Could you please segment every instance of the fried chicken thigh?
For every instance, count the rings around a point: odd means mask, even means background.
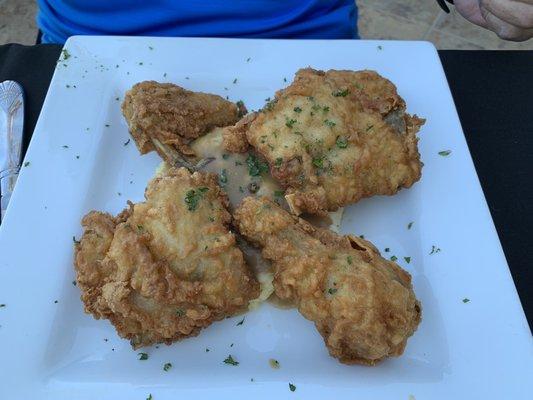
[[[372,365],[390,356],[400,356],[403,352],[408,338],[414,333],[421,319],[421,307],[413,291],[410,275],[396,264],[381,257],[378,250],[369,242],[354,236],[340,236],[329,230],[317,228],[282,209],[276,204],[264,198],[246,197],[235,213],[236,224],[242,235],[261,249],[263,257],[271,261],[274,272],[274,286],[276,295],[281,299],[295,304],[304,317],[314,322],[332,356],[344,363],[354,363]]]
[[[372,71],[340,71],[332,70],[325,72],[307,68],[298,71],[294,81],[290,86],[277,92],[274,100],[269,103],[259,112],[225,131],[225,146],[228,151],[246,151],[249,143],[269,164],[271,174],[287,189],[286,199],[295,215],[304,212],[315,214],[330,211],[373,195],[393,195],[400,189],[409,187],[421,177],[421,165],[416,135],[424,120],[406,113],[406,105],[391,82]]]
[[[146,81],[135,84],[126,94],[122,106],[122,110],[139,151],[143,154],[159,148],[154,147],[153,139],[157,139],[161,143],[171,146],[186,155],[191,155],[191,150],[186,145],[192,140],[204,134],[213,128],[235,124],[246,110],[241,104],[237,105],[217,95],[190,91],[170,83],[160,83],[153,81]]]
[[[245,264],[241,250],[237,247],[235,236],[228,229],[231,217],[227,210],[228,199],[219,187],[215,175],[202,172],[191,173],[185,169],[170,168],[149,183],[145,193],[146,201],[132,205],[116,217],[93,210],[83,218],[84,234],[75,249],[75,264],[78,285],[81,290],[86,312],[98,319],[103,318],[109,319],[121,337],[129,339],[134,348],[161,342],[168,343],[197,334],[213,322],[246,310],[249,302],[259,295],[259,285]]]

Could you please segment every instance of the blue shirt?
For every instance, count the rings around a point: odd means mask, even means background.
[[[108,0],[38,0],[39,10],[37,18],[38,24],[43,34],[42,39],[43,43],[64,43],[70,35],[129,35],[152,36],[232,37],[265,38],[320,38],[324,39],[347,38],[357,38],[356,14],[355,0]]]

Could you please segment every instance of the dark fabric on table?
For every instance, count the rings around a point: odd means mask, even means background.
[[[533,245],[533,236],[527,231],[533,224],[531,207],[533,203],[533,52],[461,51],[439,51],[474,162],[528,320],[533,321],[533,270],[529,268],[530,260],[529,252]],[[61,47],[54,45],[23,46],[17,45],[0,46],[0,80],[13,79],[21,83],[26,91],[25,149],[28,143],[43,102]],[[480,252],[484,249],[471,249]]]
[[[26,46],[15,44],[6,45],[0,46],[0,82],[7,80],[14,80],[20,83],[24,89],[25,95],[24,133],[23,140],[23,153],[24,155],[28,145],[40,112],[44,99],[62,47],[57,45],[46,45]]]

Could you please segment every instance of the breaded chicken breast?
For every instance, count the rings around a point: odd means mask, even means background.
[[[413,292],[410,275],[396,264],[381,257],[378,250],[369,242],[354,236],[341,236],[329,230],[317,228],[301,219],[292,215],[273,202],[264,198],[246,197],[235,213],[236,226],[244,237],[262,249],[262,256],[273,263],[275,293],[280,299],[295,304],[304,317],[314,322],[332,356],[338,358],[342,363],[373,365],[389,356],[398,356],[403,353],[407,340],[415,331],[421,319],[421,307]]]
[[[294,81],[290,86],[277,92],[274,100],[267,104],[262,111],[249,117],[232,128],[226,129],[224,137],[226,150],[240,152],[247,151],[248,142],[258,154],[268,162],[271,174],[287,189],[286,198],[293,212],[297,214],[304,212],[315,214],[323,213],[374,195],[392,195],[400,189],[409,187],[420,178],[422,165],[417,148],[417,133],[424,120],[406,113],[406,105],[391,82],[372,71],[342,71],[330,70],[325,72],[307,68],[298,71]]]
[[[217,95],[190,91],[170,83],[160,83],[153,81],[145,81],[136,84],[126,93],[122,106],[122,111],[138,149],[143,154],[159,148],[154,147],[153,139],[157,139],[161,143],[171,146],[183,154],[188,155],[192,154],[187,145],[190,141],[204,134],[213,128],[235,124],[246,111],[242,103],[235,104]]]
[[[170,169],[150,182],[145,193],[146,201],[132,205],[116,217],[93,210],[83,218],[84,234],[75,249],[75,263],[77,282],[86,311],[95,317],[109,319],[121,337],[129,339],[134,348],[161,342],[168,343],[197,334],[213,322],[246,310],[248,303],[259,295],[259,285],[245,264],[241,250],[237,247],[235,236],[228,228],[231,218],[227,210],[228,199],[219,187],[215,175],[202,172],[191,173],[185,169]]]

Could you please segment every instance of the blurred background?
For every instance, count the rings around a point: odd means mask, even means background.
[[[356,0],[359,7],[359,31],[361,38],[370,39],[395,39],[428,40],[432,42],[440,49],[523,49],[533,50],[533,39],[523,43],[506,42],[501,40],[495,34],[467,22],[452,9],[452,14],[447,14],[440,10],[435,0]],[[35,19],[37,8],[35,0],[0,0],[0,44],[11,43],[34,44],[37,34]]]

